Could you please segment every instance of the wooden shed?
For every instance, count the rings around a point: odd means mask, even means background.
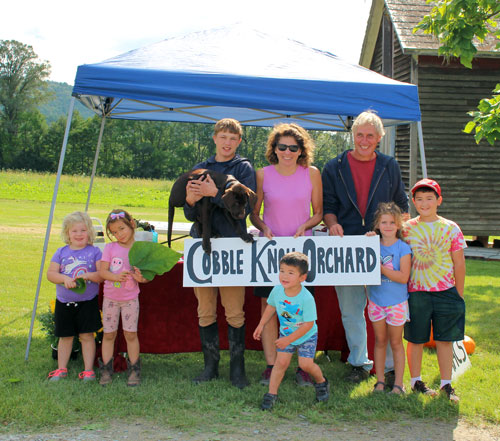
[[[500,144],[490,145],[484,140],[478,146],[472,135],[463,133],[463,129],[469,120],[468,111],[475,110],[480,99],[490,96],[496,84],[500,82],[500,52],[495,50],[496,41],[492,38],[477,46],[478,53],[470,70],[454,59],[449,63],[437,55],[439,45],[437,39],[421,32],[413,33],[413,28],[432,8],[425,0],[372,0],[372,4],[359,64],[389,77],[418,85],[428,177],[438,180],[442,188],[443,198],[440,214],[457,222],[466,235],[479,236],[500,235]],[[394,153],[400,165],[407,188],[422,177],[418,148],[416,126],[399,126],[394,135]]]

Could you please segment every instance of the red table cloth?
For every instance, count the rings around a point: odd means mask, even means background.
[[[149,283],[140,285],[140,309],[138,331],[141,353],[176,353],[201,351],[201,347],[198,329],[197,302],[192,288],[186,288],[182,286],[183,269],[182,262],[178,262],[171,271],[155,278]],[[316,286],[314,296],[316,301],[318,320],[318,350],[335,350],[341,352],[341,359],[345,361],[349,353],[334,287],[328,286]],[[260,319],[260,298],[253,297],[253,287],[248,287],[246,291],[245,304],[246,326],[246,349],[262,350],[261,342],[253,340],[252,334]],[[218,311],[218,319],[221,349],[228,349],[226,320],[219,300]],[[369,358],[373,359],[374,336],[371,324],[367,318],[368,346]],[[126,345],[121,328],[117,340],[117,352],[126,352]]]

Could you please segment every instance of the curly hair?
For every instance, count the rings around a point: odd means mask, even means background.
[[[397,238],[402,239],[402,230],[403,220],[402,213],[400,209],[394,202],[390,202],[386,203],[381,201],[378,206],[374,216],[373,224],[373,228],[376,233],[380,236],[381,234],[378,226],[383,215],[389,215],[393,216],[397,226],[398,230],[396,236]]]
[[[70,242],[69,235],[69,231],[73,225],[78,223],[82,223],[86,226],[88,233],[88,244],[92,245],[96,237],[96,233],[91,220],[87,213],[76,211],[64,217],[62,225],[61,237],[64,243],[69,244]]]
[[[113,209],[106,219],[106,233],[109,239],[112,240],[111,236],[112,234],[110,230],[110,225],[120,220],[127,226],[133,230],[135,230],[136,225],[134,220],[130,214],[126,211],[122,209]]]
[[[296,163],[306,168],[312,164],[314,156],[314,150],[315,146],[313,141],[307,131],[300,126],[294,123],[290,124],[286,123],[282,123],[274,127],[267,140],[266,158],[270,164],[276,164],[279,162],[276,154],[275,149],[281,137],[290,136],[295,139],[301,150],[301,152]]]

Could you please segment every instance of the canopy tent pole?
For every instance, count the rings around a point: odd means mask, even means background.
[[[61,175],[63,167],[66,150],[75,102],[75,97],[72,97],[70,103],[64,137],[60,157],[57,174],[50,211],[46,232],[40,268],[36,292],[32,314],[28,339],[25,356],[25,361],[29,360],[28,359],[36,313],[38,300],[41,284],[45,259],[46,257],[55,207]]]
[[[88,212],[89,203],[90,201],[93,184],[94,179],[96,171],[97,163],[100,152],[100,148],[104,129],[106,117],[105,116],[103,112],[102,120],[96,150],[95,157],[92,170],[91,178],[89,186],[88,195],[85,208],[85,212]]]
[[[423,133],[421,121],[417,121],[418,140],[419,142],[419,149],[421,161],[422,176],[423,178],[427,178],[427,171],[425,153],[423,138]]]

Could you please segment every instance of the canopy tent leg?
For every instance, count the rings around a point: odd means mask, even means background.
[[[89,186],[88,195],[85,208],[85,212],[88,212],[89,203],[90,201],[93,184],[94,179],[96,171],[97,163],[100,152],[100,148],[105,124],[106,117],[103,115],[96,150],[95,157],[92,170],[91,178]]]
[[[38,281],[32,314],[28,339],[25,356],[25,361],[29,360],[28,359],[36,313],[38,300],[41,284],[43,273],[44,264],[47,252],[48,245],[55,207],[61,175],[63,167],[69,133],[75,102],[75,97],[72,97],[70,103],[64,137],[60,157],[57,174],[50,211],[46,232],[39,274]]]
[[[423,178],[427,178],[427,171],[425,153],[423,137],[423,133],[421,121],[418,121],[417,124],[418,136],[419,146],[419,150],[421,161],[422,176]]]

